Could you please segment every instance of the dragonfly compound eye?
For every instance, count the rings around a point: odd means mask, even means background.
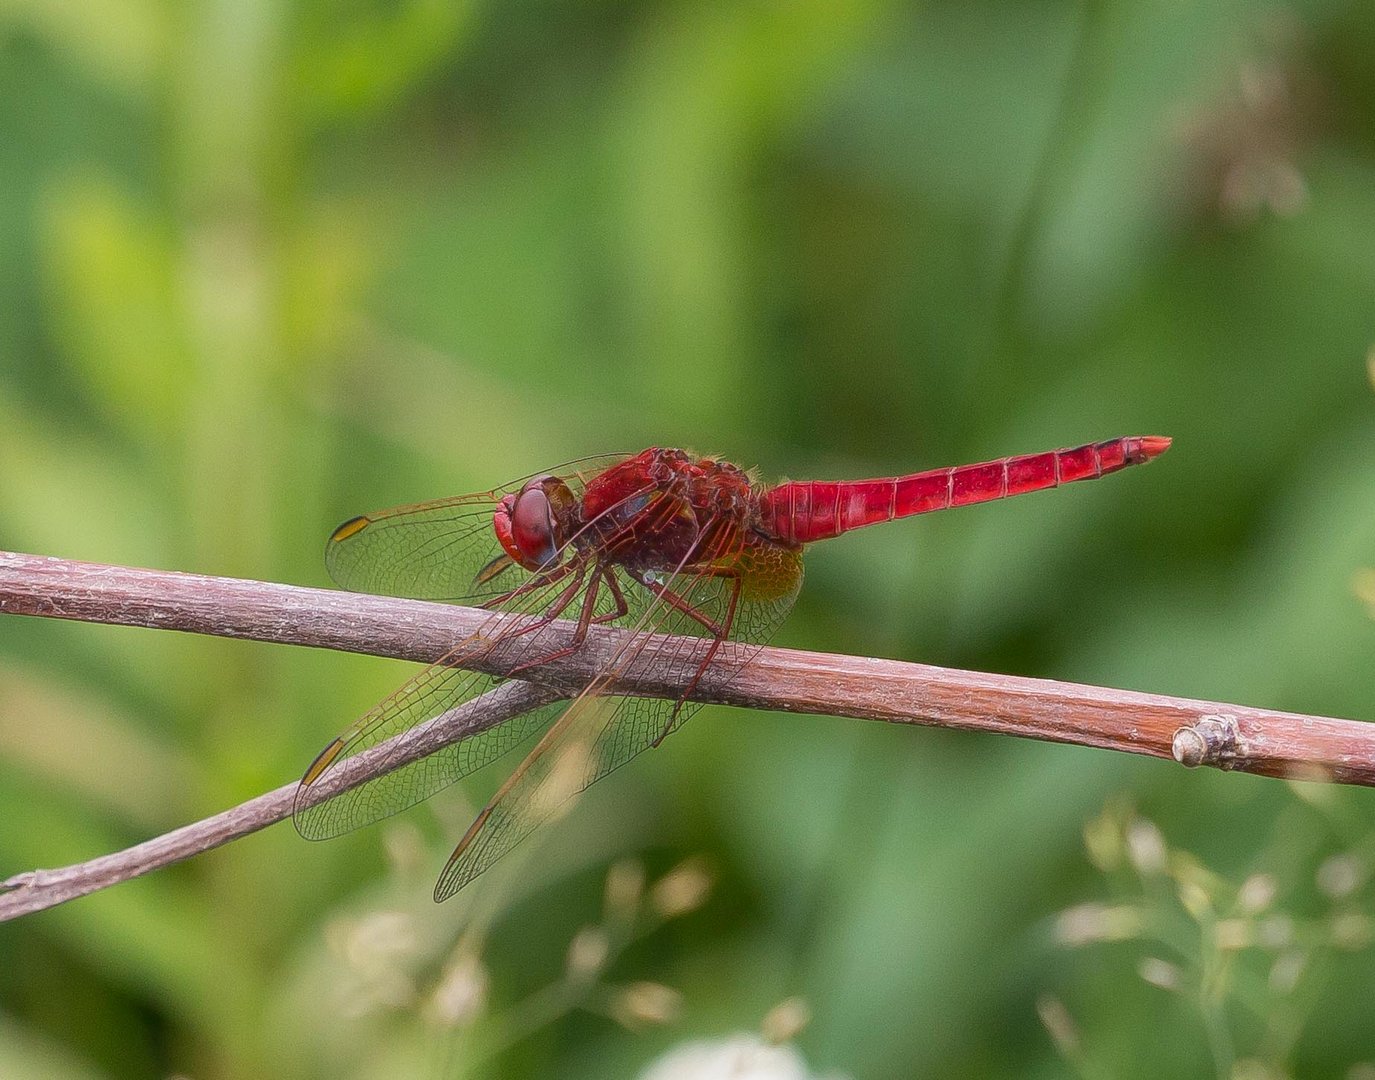
[[[566,485],[552,477],[539,477],[532,480],[517,494],[503,497],[495,515],[494,526],[499,541],[509,556],[524,568],[533,571],[556,564],[562,539],[556,503],[562,503],[562,494],[567,491]]]

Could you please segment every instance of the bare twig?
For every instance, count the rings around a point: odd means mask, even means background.
[[[222,845],[291,816],[298,783],[292,782],[223,812],[122,850],[57,870],[39,870],[18,874],[0,883],[0,914],[0,921],[53,906],[96,891]],[[321,779],[323,798],[357,786],[381,773],[395,769],[430,754],[444,744],[495,725],[556,699],[560,695],[524,682],[513,680],[402,735],[349,758]]]
[[[1259,774],[1375,786],[1375,725],[1045,680],[953,670],[896,661],[768,648],[740,654],[728,646],[692,693],[693,699],[741,706],[988,731],[1131,752]],[[0,552],[0,612],[169,629],[337,649],[432,663],[489,617],[489,613],[460,607],[259,582],[83,563]],[[243,836],[289,815],[295,784],[119,853],[54,871],[35,871],[0,882],[0,920],[51,906]],[[565,658],[520,672],[523,678],[356,758],[340,776],[341,791],[431,752],[441,744],[577,690],[619,644],[623,630],[595,626],[584,646]],[[676,697],[685,683],[681,665],[658,662],[658,650],[648,649],[616,686],[617,691]],[[484,658],[484,670],[502,675],[515,660],[498,650]],[[547,631],[557,638],[572,629],[556,623]]]

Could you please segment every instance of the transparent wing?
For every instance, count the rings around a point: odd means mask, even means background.
[[[561,702],[542,706],[481,731],[463,734],[467,716],[454,713],[485,695],[493,695],[508,679],[470,670],[499,647],[511,667],[536,666],[565,646],[565,637],[550,625],[555,618],[587,619],[598,624],[623,624],[637,616],[623,600],[623,593],[600,580],[596,553],[576,554],[577,535],[567,542],[576,552],[554,571],[535,576],[515,566],[516,588],[489,601],[493,616],[439,661],[420,672],[330,743],[303,776],[295,801],[294,821],[305,837],[316,840],[346,832],[403,810],[493,761],[546,726],[561,709]],[[350,787],[349,778],[363,756],[382,773]],[[652,504],[646,514],[665,514],[665,508]]]
[[[645,583],[634,580],[620,568],[610,568],[622,577],[635,629],[604,670],[563,713],[475,821],[456,848],[436,884],[435,900],[447,899],[498,860],[539,825],[558,814],[573,797],[679,727],[698,706],[681,698],[606,697],[618,679],[642,671],[667,669],[668,681],[679,685],[697,679],[725,640],[761,646],[784,621],[802,582],[801,553],[738,535],[712,540],[710,527],[703,529],[704,543],[714,547],[709,558],[699,556],[664,581]],[[747,663],[753,650],[734,649],[726,675]],[[669,644],[660,635],[675,635]]]
[[[355,517],[341,524],[326,542],[325,563],[332,580],[349,591],[420,599],[479,600],[495,597],[513,587],[514,567],[478,583],[478,574],[504,554],[492,530],[492,516],[502,496],[519,490],[535,473],[488,491],[400,507]],[[606,469],[627,459],[627,454],[582,458],[547,471],[565,480],[579,497],[587,482]]]
[[[422,670],[328,745],[307,770],[298,789],[294,809],[295,825],[309,839],[325,839],[371,823],[408,808],[490,763],[543,729],[567,704],[559,700],[457,740],[451,736],[432,748],[425,745],[427,735],[448,721],[463,720],[453,712],[499,689],[507,679],[464,669],[514,638],[519,643],[514,662],[536,664],[559,647],[543,624],[554,614],[578,613],[586,595],[587,581],[561,579],[534,586],[438,662]],[[340,780],[363,754],[385,771],[358,785],[339,791]],[[599,594],[594,600],[594,615],[608,620],[614,613],[613,598]],[[405,763],[386,771],[393,762]]]

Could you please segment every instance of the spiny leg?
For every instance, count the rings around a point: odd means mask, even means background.
[[[718,624],[689,601],[665,585],[653,584],[643,579],[641,583],[656,596],[664,600],[667,604],[700,624],[715,637],[724,638],[729,630],[729,619],[724,626]],[[733,579],[735,583],[733,596],[730,605],[730,613],[733,613],[735,599],[740,589],[738,572],[728,568],[703,568],[698,575]]]
[[[518,627],[503,638],[503,642],[507,641],[542,630],[559,617],[572,601],[581,587],[586,573],[586,562],[567,563],[570,572],[576,570],[573,581],[561,592],[544,612],[527,625]],[[554,657],[546,656],[524,663],[514,670],[519,670],[547,662]],[[543,583],[548,584],[565,575],[560,574]],[[566,654],[560,651],[559,656]]]
[[[729,579],[731,592],[724,615],[719,624],[698,609],[687,599],[665,586],[653,586],[652,591],[671,607],[699,623],[711,633],[712,639],[696,671],[678,699],[663,729],[651,745],[657,747],[671,730],[682,706],[691,695],[724,641],[729,637],[734,621],[742,586],[739,572],[728,568],[708,568],[703,571],[703,575]]]
[[[588,626],[594,621],[592,613],[595,609],[599,588],[605,569],[601,564],[594,571],[586,591],[574,635],[567,646],[535,660],[530,661],[511,669],[507,674],[512,676],[531,667],[546,664],[568,656],[577,651],[585,639]],[[567,606],[568,601],[564,601],[563,607]],[[577,582],[581,584],[581,574]]]
[[[616,605],[613,611],[596,617],[591,620],[594,624],[611,623],[629,613],[629,607],[615,575],[614,567],[607,564],[601,572]]]
[[[515,588],[485,601],[478,606],[483,609],[493,610],[534,590],[555,583],[575,570],[583,569],[578,560],[574,559],[545,573],[536,574]]]

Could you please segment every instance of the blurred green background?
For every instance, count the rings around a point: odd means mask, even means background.
[[[361,511],[488,486],[568,458],[659,443],[721,453],[772,478],[882,475],[1135,433],[1175,436],[1169,456],[1101,483],[866,531],[810,552],[807,588],[777,642],[1370,719],[1375,648],[1375,436],[1366,358],[1375,338],[1375,9],[1366,0],[963,3],[465,3],[459,0],[0,0],[0,547],[24,552],[322,585],[321,543],[335,523]],[[345,840],[307,845],[287,824],[100,895],[0,927],[0,1075],[7,1077],[600,1077],[632,1075],[681,1042],[755,1031],[775,1004],[799,996],[812,1020],[765,1025],[816,1073],[857,1077],[1375,1076],[1374,794],[1203,772],[1103,752],[836,719],[707,709],[671,741],[597,788],[569,818],[448,905],[430,904],[431,881],[489,778]],[[87,858],[149,837],[295,778],[324,742],[409,674],[402,663],[149,631],[0,619],[0,875]]]

